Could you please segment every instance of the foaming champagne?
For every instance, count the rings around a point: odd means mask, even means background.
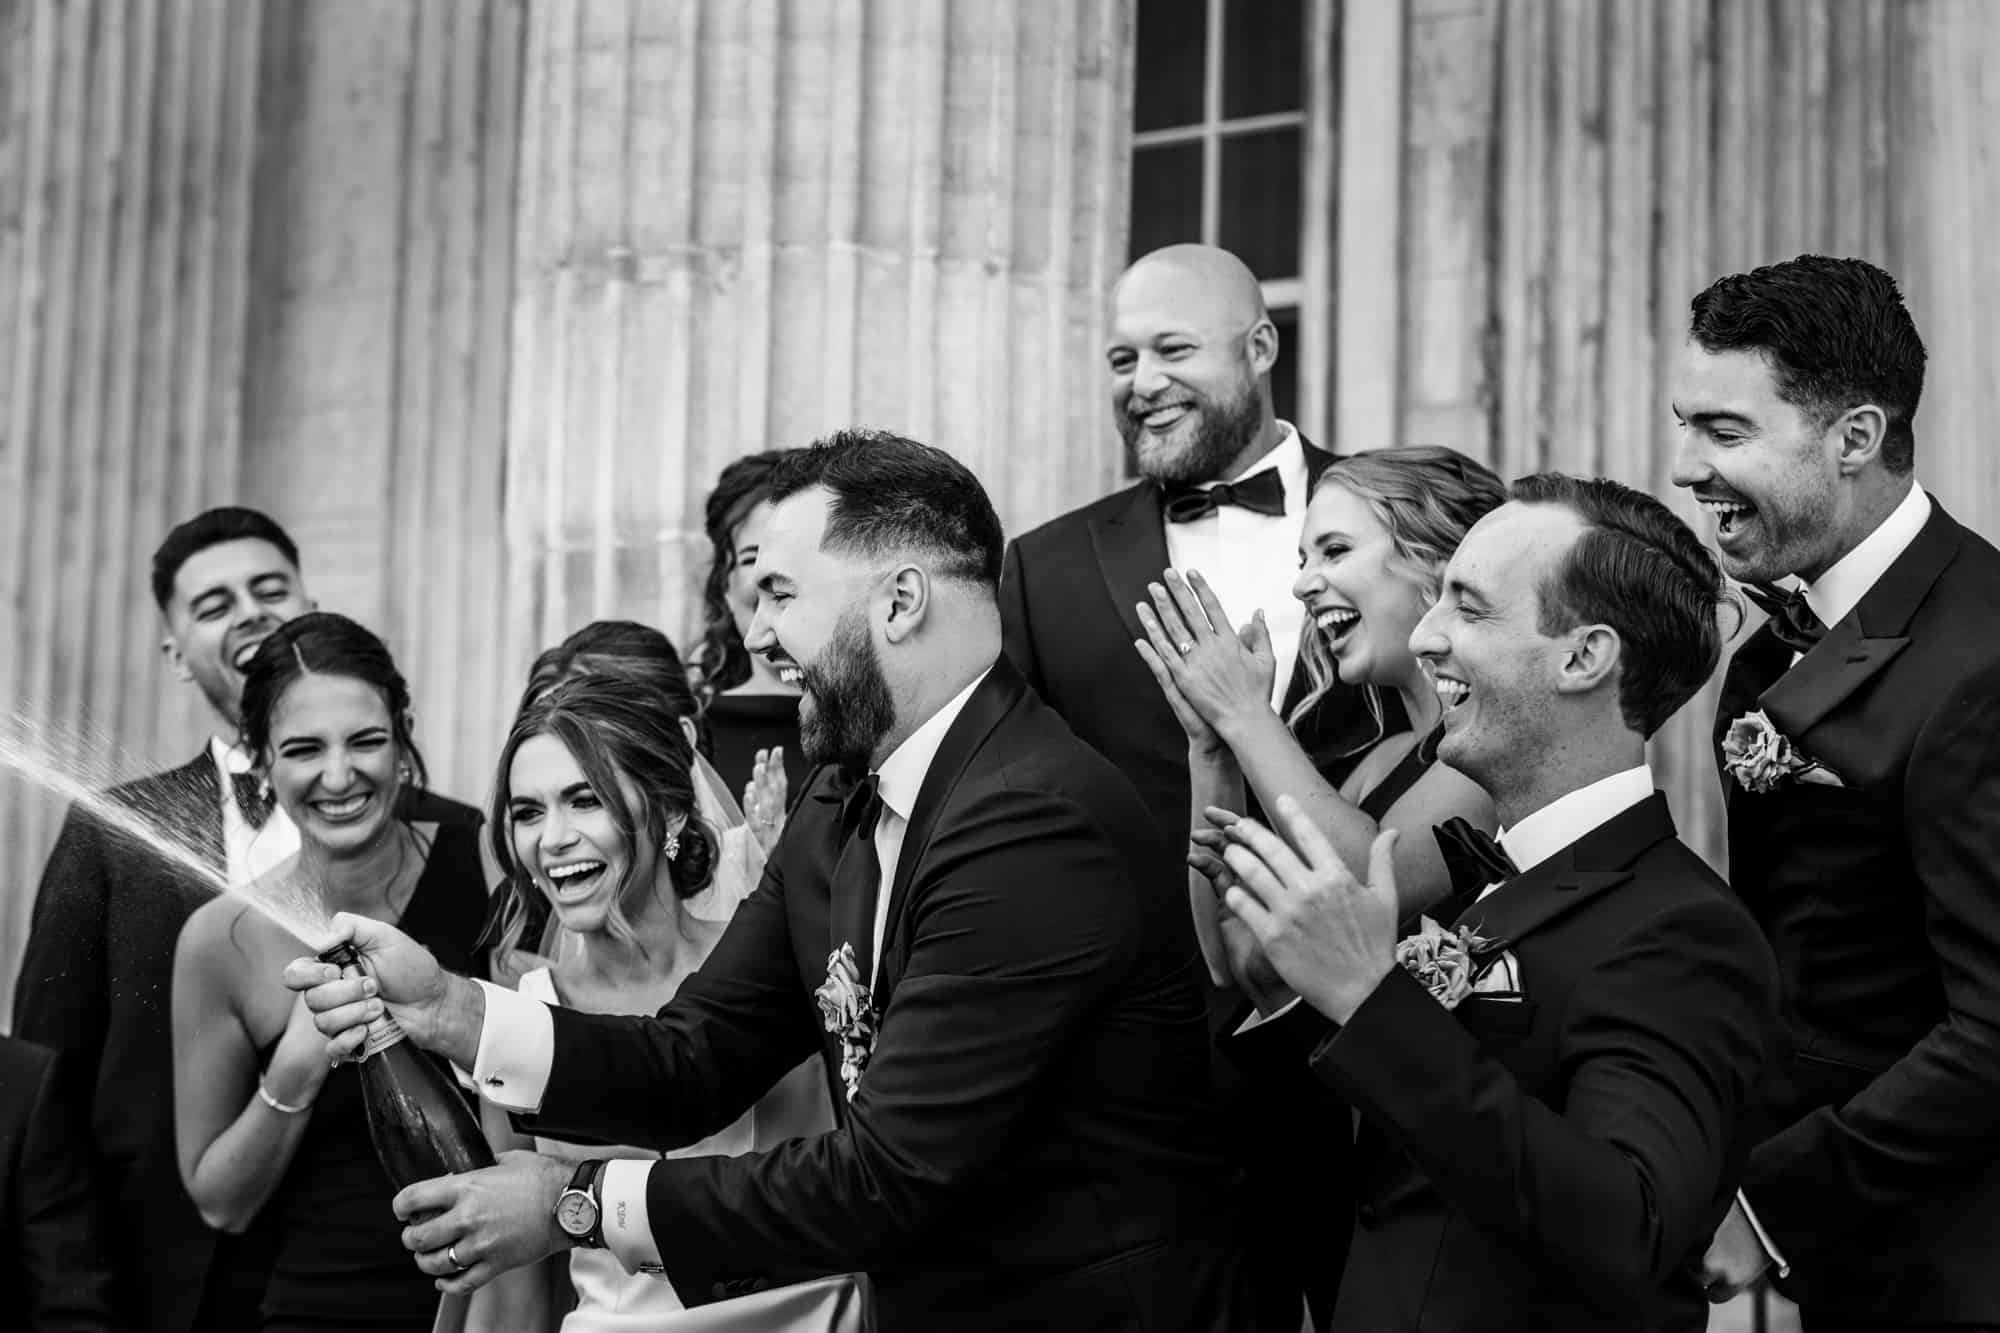
[[[476,1119],[451,1077],[434,1061],[416,1049],[386,1011],[367,1025],[366,1040],[359,1054],[359,1069],[371,1138],[385,1173],[397,1190],[419,1181],[493,1165],[494,1159]],[[352,943],[342,943],[318,955],[321,960],[346,969],[362,970],[360,956]]]

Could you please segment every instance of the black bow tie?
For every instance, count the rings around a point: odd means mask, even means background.
[[[1434,828],[1434,833],[1453,884],[1455,893],[1475,896],[1487,886],[1510,880],[1520,873],[1513,860],[1493,836],[1477,828],[1461,817],[1455,817]]]
[[[1769,617],[1773,636],[1797,654],[1808,653],[1825,635],[1827,628],[1812,610],[1802,590],[1781,588],[1769,583],[1742,584],[1745,595]]]
[[[1171,486],[1166,491],[1165,512],[1169,522],[1183,523],[1204,517],[1224,505],[1234,505],[1268,516],[1279,517],[1285,514],[1284,487],[1277,469],[1272,467],[1234,483],[1220,483],[1207,488],[1191,485]]]
[[[871,838],[883,808],[883,803],[879,789],[880,782],[878,774],[870,773],[855,783],[845,795],[842,806],[841,823],[844,839],[859,837],[865,839]]]
[[[275,796],[267,780],[259,773],[233,773],[229,775],[236,807],[253,829],[261,829],[267,821],[275,803]]]

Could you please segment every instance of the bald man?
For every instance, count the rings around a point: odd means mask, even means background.
[[[1000,599],[1006,652],[1036,691],[1137,786],[1165,839],[1185,846],[1190,825],[1187,738],[1133,645],[1146,637],[1136,610],[1168,567],[1202,572],[1237,626],[1263,610],[1279,662],[1271,703],[1286,715],[1308,687],[1297,656],[1305,617],[1290,590],[1298,565],[1298,538],[1311,485],[1332,458],[1274,415],[1268,376],[1282,351],[1255,277],[1237,256],[1213,247],[1179,244],[1143,256],[1122,275],[1112,294],[1108,356],[1113,414],[1141,481],[1020,536],[1007,551]],[[1324,1327],[1339,1280],[1347,1227],[1333,1224],[1314,1235],[1278,1223],[1280,1214],[1299,1202],[1338,1212],[1347,1201],[1346,1110],[1315,1101],[1311,1088],[1277,1099],[1252,1093],[1231,1067],[1217,1061],[1224,1129],[1246,1172],[1245,1231],[1259,1265],[1260,1328],[1298,1333],[1302,1297],[1311,1295],[1314,1324]],[[1375,727],[1357,692],[1336,682],[1294,730],[1330,781],[1338,784]],[[1232,991],[1210,992],[1211,1031],[1235,1027],[1245,1005]]]

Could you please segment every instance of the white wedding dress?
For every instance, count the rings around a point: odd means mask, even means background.
[[[575,1248],[570,1251],[570,1274],[579,1302],[561,1325],[562,1333],[666,1333],[676,1327],[673,1316],[686,1310],[669,1281],[646,1274],[627,1274],[613,1255],[602,1249]],[[535,1151],[567,1161],[606,1158],[650,1159],[710,1155],[739,1155],[754,1147],[754,1108],[720,1132],[687,1147],[665,1153],[623,1146],[579,1145],[536,1137]],[[548,968],[539,968],[520,977],[520,993],[555,1005],[560,1003]]]

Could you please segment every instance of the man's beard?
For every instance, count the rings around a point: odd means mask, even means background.
[[[1218,480],[1255,437],[1262,420],[1262,408],[1256,380],[1245,377],[1240,392],[1227,400],[1196,396],[1193,405],[1200,418],[1192,438],[1178,445],[1151,435],[1131,409],[1119,414],[1119,429],[1140,475],[1167,486]]]
[[[834,764],[852,777],[866,772],[878,743],[895,725],[895,706],[877,651],[868,633],[863,613],[857,608],[843,613],[836,623],[831,639],[814,664],[800,664],[801,684],[812,706],[800,709],[800,745],[805,760],[811,765]]]

